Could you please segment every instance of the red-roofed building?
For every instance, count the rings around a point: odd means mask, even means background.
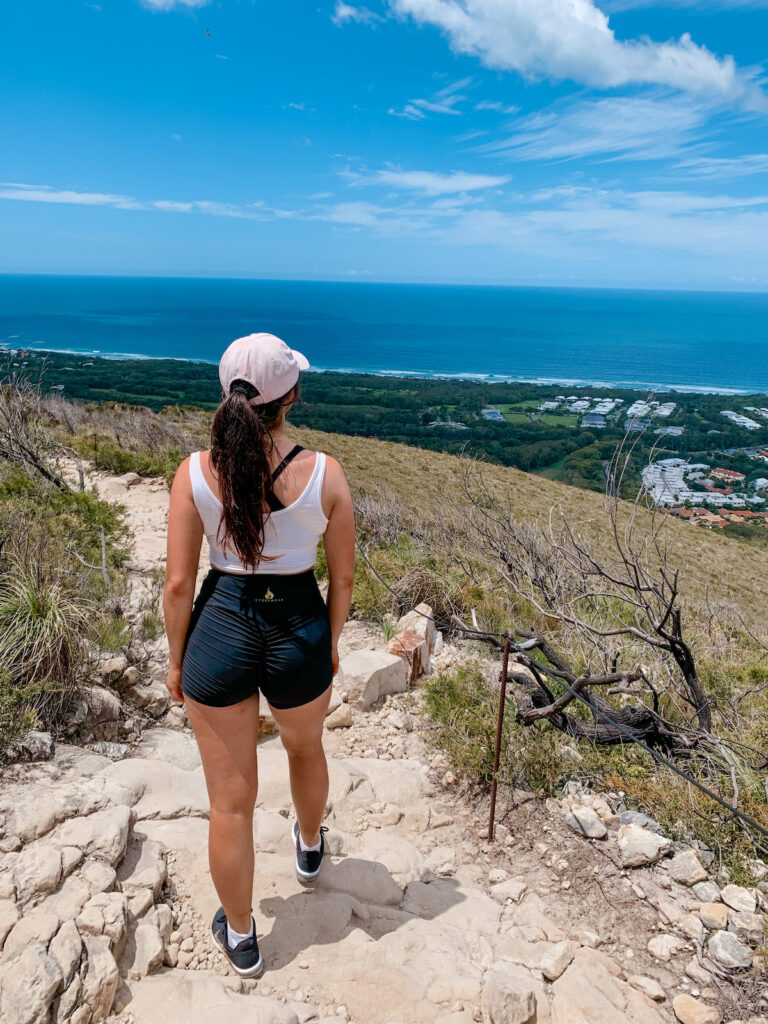
[[[711,471],[710,476],[729,484],[736,484],[745,481],[745,474],[738,472],[722,468],[717,468]]]

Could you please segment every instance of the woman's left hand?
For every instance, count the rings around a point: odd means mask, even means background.
[[[169,692],[172,700],[180,703],[184,702],[184,696],[181,687],[181,677],[182,673],[180,667],[173,666],[169,666],[165,685]]]

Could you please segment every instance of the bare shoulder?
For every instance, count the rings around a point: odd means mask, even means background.
[[[190,468],[191,456],[187,456],[180,464],[175,473],[171,489],[172,493],[183,493],[188,490],[191,494],[191,487]]]

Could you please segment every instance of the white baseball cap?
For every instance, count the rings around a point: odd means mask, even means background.
[[[233,381],[241,380],[250,384],[260,393],[250,401],[255,405],[268,403],[288,393],[298,380],[300,371],[308,369],[310,364],[303,354],[290,348],[284,341],[269,333],[254,333],[236,340],[226,349],[219,363],[219,377],[225,396],[229,396]]]

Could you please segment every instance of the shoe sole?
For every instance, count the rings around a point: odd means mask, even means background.
[[[211,929],[211,936],[214,943],[227,959],[230,965],[236,972],[239,976],[247,978],[259,978],[263,972],[264,968],[263,958],[260,953],[258,962],[252,968],[242,969],[236,966],[230,958],[227,951]]]

